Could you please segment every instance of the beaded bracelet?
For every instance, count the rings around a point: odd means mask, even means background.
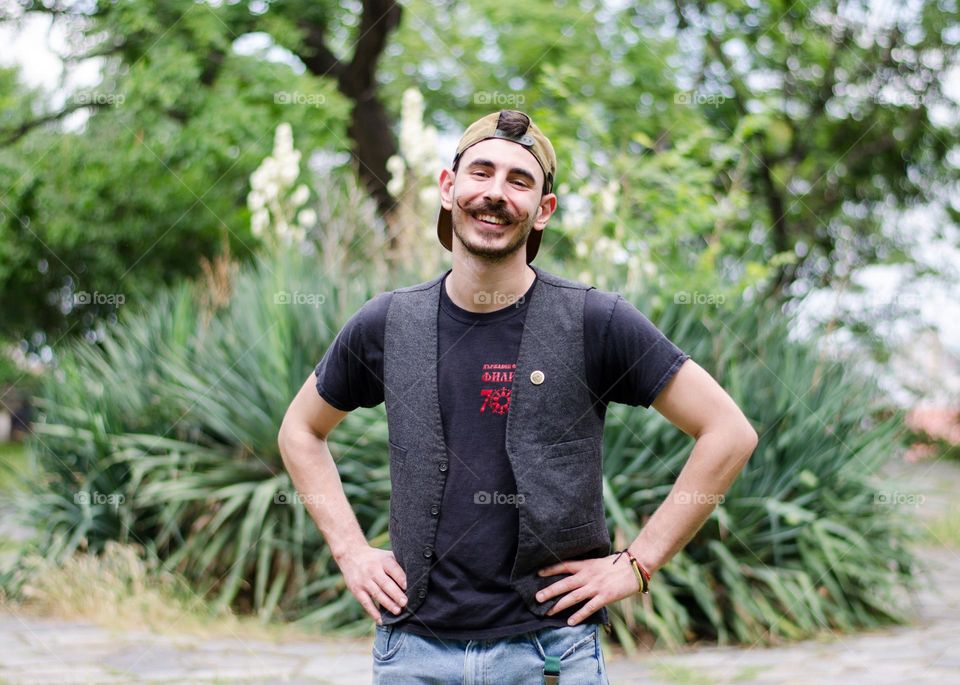
[[[648,594],[650,574],[634,556],[628,547],[620,551],[613,563],[616,563],[623,554],[626,553],[631,562],[640,587],[638,592]]]

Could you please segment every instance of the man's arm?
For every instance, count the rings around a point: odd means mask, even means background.
[[[634,556],[652,574],[683,548],[701,527],[748,460],[758,441],[758,435],[737,405],[707,371],[688,358],[659,393],[651,405],[681,430],[696,439],[695,446],[669,494],[629,547]],[[608,604],[637,593],[637,582],[629,563],[612,564],[613,555],[604,558],[560,562],[539,570],[542,576],[571,573],[538,593],[537,600],[544,601],[563,594],[547,614],[552,615],[585,600],[590,600],[567,620],[573,626]]]
[[[680,429],[696,440],[693,450],[669,494],[629,547],[634,556],[652,574],[683,548],[702,526],[737,477],[756,447],[758,440],[757,433],[735,402],[709,374],[692,359],[688,359],[650,405]]]
[[[380,623],[380,615],[375,606],[374,601],[397,613],[406,602],[406,579],[403,571],[390,551],[377,549],[370,546],[346,497],[338,471],[327,443],[328,436],[348,413],[335,408],[320,396],[315,386],[315,377],[311,374],[298,392],[285,414],[278,436],[278,444],[284,464],[302,501],[326,540],[350,590],[371,617]]]

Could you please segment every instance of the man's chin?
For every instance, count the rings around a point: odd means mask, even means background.
[[[472,255],[493,261],[502,261],[516,253],[518,251],[525,248],[525,241],[518,244],[510,244],[510,243],[498,245],[497,243],[503,243],[503,241],[476,241],[469,239],[462,242],[467,252]]]

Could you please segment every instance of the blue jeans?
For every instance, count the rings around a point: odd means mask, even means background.
[[[373,685],[451,685],[455,683],[465,685],[542,685],[545,655],[560,657],[560,685],[609,685],[600,643],[599,624],[582,623],[575,626],[549,627],[509,637],[484,640],[455,640],[421,636],[389,626],[377,625],[373,647]]]

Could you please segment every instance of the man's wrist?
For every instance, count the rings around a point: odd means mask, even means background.
[[[638,551],[632,545],[627,547],[636,559],[637,559],[638,563],[644,570],[647,574],[649,580],[656,572],[659,568],[659,566],[651,561],[647,555],[645,555],[643,550]]]
[[[348,558],[356,552],[369,544],[363,537],[359,540],[345,545],[341,545],[335,548],[331,547],[332,555],[338,566],[342,564],[343,560]]]
[[[648,593],[650,578],[650,574],[644,566],[639,561],[628,546],[625,551],[631,563],[637,577],[639,588],[639,592],[644,594]]]
[[[644,594],[648,593],[650,581],[650,574],[640,561],[636,557],[632,552],[628,546],[618,553],[614,561],[615,564],[624,554],[628,557],[628,562],[634,574],[638,584],[638,592]]]

